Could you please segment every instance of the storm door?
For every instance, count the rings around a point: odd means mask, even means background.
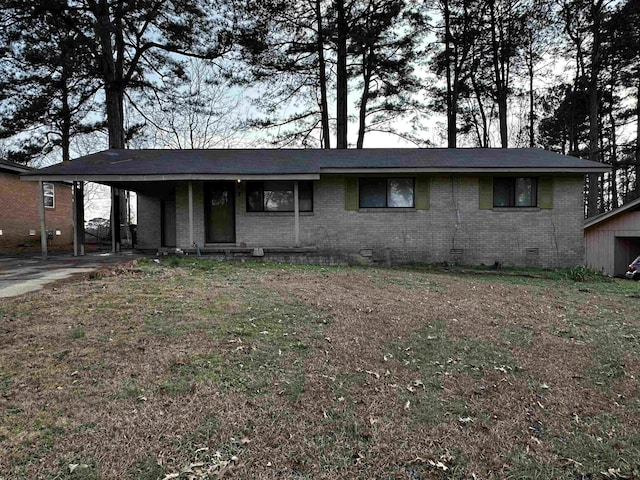
[[[205,184],[205,215],[206,243],[235,243],[235,186],[234,182],[224,182],[211,182]]]

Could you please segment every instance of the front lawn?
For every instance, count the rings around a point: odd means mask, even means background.
[[[574,282],[575,272],[522,276],[475,273],[448,273],[426,268],[389,269],[299,266],[168,259],[159,264],[147,261],[107,270],[81,281],[0,302],[0,479],[192,479],[225,477],[290,479],[347,478],[377,479],[494,478],[640,478],[640,283],[587,277],[585,282]]]

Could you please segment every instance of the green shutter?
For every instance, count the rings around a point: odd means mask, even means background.
[[[479,177],[479,209],[493,209],[493,177]]]
[[[553,200],[554,186],[553,177],[540,177],[538,186],[539,190],[539,207],[542,209],[549,209],[553,208]]]
[[[417,175],[415,182],[415,208],[421,210],[425,210],[430,208],[430,197],[431,177],[424,175]]]
[[[357,177],[346,177],[344,182],[345,202],[345,210],[358,210],[358,205],[359,201],[358,196],[358,181]]]

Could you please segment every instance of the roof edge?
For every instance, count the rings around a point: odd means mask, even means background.
[[[640,197],[622,206],[608,212],[603,213],[586,220],[583,226],[583,229],[587,229],[597,225],[618,215],[636,206],[640,206]]]
[[[222,180],[231,181],[270,180],[320,180],[320,174],[175,174],[153,175],[93,175],[89,174],[85,175],[76,175],[54,174],[46,175],[36,173],[25,174],[20,176],[21,181],[66,181],[70,182],[75,181],[104,182],[146,182],[169,181],[205,181]]]
[[[337,167],[321,167],[320,172],[326,174],[342,174],[387,173],[393,172],[406,173],[479,173],[483,174],[500,173],[568,173],[575,174],[598,173],[606,173],[610,171],[610,167],[514,167],[503,168],[489,167],[450,167],[446,168],[438,167],[407,167],[395,168],[391,167],[363,168]]]

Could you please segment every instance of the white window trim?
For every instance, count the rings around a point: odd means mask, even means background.
[[[46,201],[45,204],[45,208],[52,209],[56,208],[55,207],[55,186],[53,183],[47,182],[43,182],[43,201],[48,197],[52,197],[52,205],[46,205]],[[49,195],[45,186],[50,185],[51,189],[51,191]]]

